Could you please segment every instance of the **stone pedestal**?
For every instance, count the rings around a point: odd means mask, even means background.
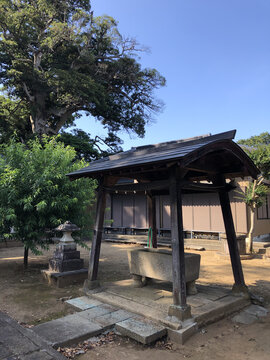
[[[80,259],[80,251],[77,251],[75,243],[70,243],[66,244],[60,242],[55,251],[54,254],[53,258],[49,260],[49,270],[51,271],[58,272],[62,272],[78,270],[82,269],[84,264],[82,259]]]
[[[72,223],[68,221],[56,228],[55,230],[63,232],[63,236],[60,240],[60,242],[57,246],[53,256],[49,261],[49,270],[45,270],[42,272],[44,277],[50,285],[55,285],[61,287],[80,282],[86,279],[88,270],[83,268],[84,263],[83,259],[80,259],[80,251],[77,250],[77,247],[75,242],[71,235],[72,232],[80,230],[76,225]]]

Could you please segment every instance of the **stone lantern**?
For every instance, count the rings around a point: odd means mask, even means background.
[[[81,230],[76,225],[71,223],[70,221],[67,221],[59,226],[55,230],[63,232],[63,235],[58,245],[54,254],[53,258],[49,260],[49,271],[58,272],[65,272],[70,271],[79,270],[83,268],[83,259],[80,259],[80,251],[77,251],[77,246],[74,240],[71,235],[73,232]]]

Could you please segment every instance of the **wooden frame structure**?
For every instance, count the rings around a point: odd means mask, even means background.
[[[132,192],[143,191],[147,194],[150,219],[150,225],[153,230],[153,244],[156,248],[155,195],[170,194],[172,253],[173,281],[173,303],[169,310],[169,315],[177,316],[181,320],[191,317],[190,308],[187,304],[186,297],[185,262],[182,211],[182,194],[193,192],[217,192],[219,196],[227,237],[234,279],[234,291],[247,292],[237,245],[236,237],[228,192],[234,188],[233,184],[225,181],[237,177],[249,176],[256,178],[259,172],[252,161],[240,147],[233,142],[235,130],[211,136],[209,135],[196,138],[140,147],[93,162],[90,166],[67,175],[73,180],[83,177],[91,177],[97,179],[98,183],[97,210],[96,215],[95,232],[91,249],[88,279],[85,286],[90,289],[98,286],[97,276],[99,259],[107,192]],[[117,185],[117,181],[122,178],[132,178],[135,183],[124,185]]]

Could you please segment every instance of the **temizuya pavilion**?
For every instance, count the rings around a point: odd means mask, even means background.
[[[173,303],[169,309],[169,315],[173,315],[182,320],[189,318],[191,314],[190,307],[187,303],[186,295],[185,263],[182,212],[182,194],[196,192],[217,192],[219,196],[226,232],[234,279],[233,292],[247,293],[238,248],[228,192],[235,187],[227,179],[250,176],[256,180],[259,171],[251,160],[241,148],[233,141],[236,131],[234,130],[218,134],[140,147],[95,161],[87,167],[69,174],[69,178],[73,180],[83,177],[91,177],[98,181],[98,193],[95,232],[91,249],[88,277],[85,285],[91,290],[99,285],[97,279],[100,251],[103,229],[104,215],[106,203],[106,193],[118,191],[146,192],[148,196],[149,219],[150,225],[153,230],[153,247],[157,246],[156,238],[155,195],[170,194],[171,224],[172,263],[173,271]],[[116,185],[120,178],[126,178],[135,179],[134,183],[125,185]]]

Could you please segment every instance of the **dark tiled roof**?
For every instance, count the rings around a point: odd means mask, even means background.
[[[95,173],[98,173],[110,170],[123,168],[165,161],[168,160],[180,159],[196,150],[197,150],[206,145],[212,143],[222,140],[231,140],[235,137],[236,130],[226,132],[213,135],[205,135],[189,139],[185,139],[151,145],[132,148],[128,151],[109,156],[105,158],[92,162],[89,166],[68,174],[72,178],[80,177],[89,174],[90,176]]]

